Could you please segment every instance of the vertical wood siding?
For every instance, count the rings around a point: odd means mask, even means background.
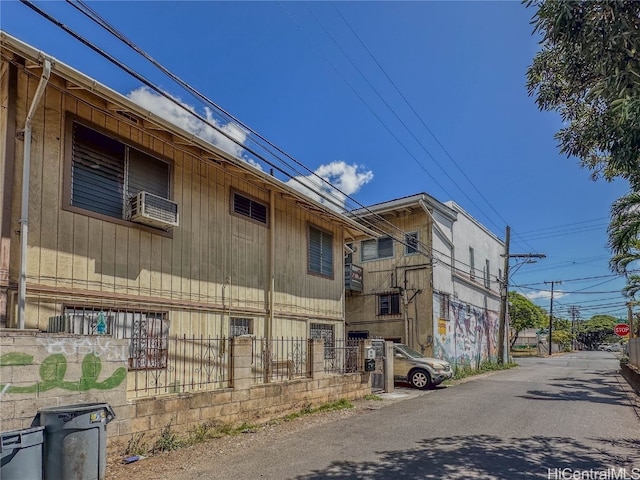
[[[229,312],[246,310],[245,315],[255,319],[254,330],[263,332],[268,302],[269,275],[268,254],[269,228],[275,228],[276,241],[275,264],[275,316],[274,335],[307,337],[309,321],[333,321],[341,328],[343,317],[343,237],[341,228],[276,195],[276,219],[269,219],[269,227],[230,213],[232,189],[269,204],[269,192],[263,187],[251,183],[241,174],[204,161],[180,146],[171,144],[158,131],[146,131],[113,113],[88,105],[97,102],[86,92],[63,93],[61,81],[54,76],[38,109],[34,123],[34,142],[32,150],[27,278],[28,284],[94,293],[94,301],[103,294],[111,302],[117,302],[118,295],[127,296],[127,303],[135,303],[138,296],[152,298],[156,305],[170,312],[172,333],[213,335],[228,332]],[[171,238],[134,225],[126,226],[64,209],[63,184],[69,181],[65,170],[66,140],[66,115],[77,116],[171,163],[172,200],[179,204],[180,226],[174,229]],[[307,274],[307,230],[309,222],[333,234],[334,274],[332,279]],[[49,316],[58,315],[65,304],[82,304],[83,299],[71,292],[55,300],[41,300],[42,305],[49,305],[39,313],[37,297],[28,295],[27,322],[29,327],[46,328]],[[22,122],[38,81],[19,71],[17,122]],[[16,172],[13,214],[19,212],[20,172]],[[16,272],[19,257],[18,238],[12,239],[12,271]],[[18,166],[22,164],[22,144],[18,144],[15,154]]]

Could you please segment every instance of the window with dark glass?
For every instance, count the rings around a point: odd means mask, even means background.
[[[410,255],[415,254],[419,252],[418,247],[419,242],[418,241],[418,232],[412,232],[405,235],[405,254]]]
[[[89,127],[75,121],[72,123],[71,182],[71,193],[70,204],[75,207],[119,219],[127,219],[130,199],[142,191],[168,199],[170,187],[170,169],[169,164]]]
[[[378,296],[378,315],[392,315],[400,313],[400,294],[397,293],[393,294],[382,294]]]

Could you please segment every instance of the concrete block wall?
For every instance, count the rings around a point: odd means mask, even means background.
[[[6,431],[25,428],[31,426],[39,409],[43,408],[84,403],[108,403],[115,409],[117,417],[126,416],[130,411],[126,398],[126,375],[129,341],[109,337],[43,333],[29,330],[2,330],[0,336],[0,431]]]
[[[324,375],[324,348],[322,340],[311,340],[309,345],[311,369],[309,378],[291,380],[278,383],[254,384],[251,368],[252,338],[235,337],[231,345],[232,357],[231,388],[206,392],[186,393],[143,399],[130,400],[130,419],[117,420],[108,426],[109,449],[123,449],[132,438],[143,436],[141,440],[149,445],[169,424],[173,432],[184,434],[207,422],[218,424],[262,423],[308,407],[315,407],[326,403],[343,399],[351,400],[363,397],[371,392],[369,374],[355,373],[343,375]]]
[[[17,330],[1,330],[0,338],[0,432],[31,427],[39,408],[86,403],[109,403],[116,413],[116,419],[107,425],[107,436],[110,449],[125,447],[130,439],[144,435],[144,442],[152,442],[168,424],[176,433],[184,433],[206,422],[221,424],[260,423],[298,411],[305,407],[314,407],[331,401],[360,398],[371,392],[369,374],[325,375],[324,370],[324,346],[321,340],[309,340],[309,378],[291,380],[280,383],[254,384],[251,368],[252,352],[252,338],[235,337],[231,345],[231,388],[203,392],[172,394],[142,399],[127,399],[126,389],[129,341],[109,337],[43,333],[38,331]]]
[[[640,368],[640,338],[632,338],[629,340],[628,349],[629,363],[633,365],[637,368]]]

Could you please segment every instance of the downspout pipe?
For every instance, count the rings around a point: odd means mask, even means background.
[[[275,303],[275,252],[276,248],[275,223],[275,193],[272,188],[269,193],[269,207],[270,209],[269,216],[269,282],[268,310],[267,327],[266,336],[269,341],[273,338],[274,315]]]
[[[31,151],[32,125],[36,110],[44,94],[48,82],[50,78],[52,63],[50,59],[45,57],[43,63],[43,69],[42,74],[26,118],[24,130],[23,176],[22,183],[21,216],[19,221],[20,225],[20,264],[18,298],[18,329],[25,329],[26,280],[27,248],[29,204],[30,164]]]

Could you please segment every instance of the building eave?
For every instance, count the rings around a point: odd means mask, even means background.
[[[125,96],[49,55],[0,30],[0,47],[34,64],[41,64],[46,59],[50,60],[53,73],[69,83],[72,88],[84,89],[129,113],[133,114],[156,127],[169,133],[181,141],[180,143],[194,146],[206,153],[202,161],[223,162],[249,175],[256,181],[267,185],[287,198],[314,212],[329,221],[340,224],[347,229],[347,235],[354,237],[358,235],[367,234],[376,234],[350,216],[345,215],[328,207],[241,159],[200,138],[142,107]]]

